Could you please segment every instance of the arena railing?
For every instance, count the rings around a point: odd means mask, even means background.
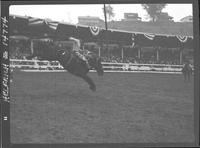
[[[135,71],[152,72],[178,72],[180,73],[182,69],[183,65],[178,65],[160,64],[148,64],[130,63],[114,63],[102,62],[104,70],[107,71],[111,71],[122,72],[127,71],[131,72]],[[58,61],[44,61],[36,60],[14,59],[10,59],[10,67],[13,68],[19,68],[25,70],[63,70],[63,68]]]

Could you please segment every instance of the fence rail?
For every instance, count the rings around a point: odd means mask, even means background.
[[[183,65],[179,65],[153,64],[147,64],[129,63],[112,63],[102,62],[104,70],[107,71],[114,71],[118,72],[129,71],[137,71],[161,72],[181,72]],[[14,59],[10,59],[10,66],[13,68],[19,68],[23,70],[63,70],[63,68],[58,61],[49,61],[31,60]]]

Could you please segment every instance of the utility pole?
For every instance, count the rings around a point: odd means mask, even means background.
[[[106,40],[107,36],[107,29],[108,31],[107,24],[107,16],[105,2],[104,4],[104,12],[105,22],[105,26],[106,32],[105,36],[106,50],[108,50],[108,41]]]
[[[107,30],[108,29],[107,26],[107,20],[106,7],[104,2],[104,11],[105,23],[105,29]]]

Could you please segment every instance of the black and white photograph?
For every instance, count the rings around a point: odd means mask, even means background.
[[[92,143],[98,144],[106,143],[195,143],[195,119],[194,114],[195,110],[194,77],[195,66],[194,55],[195,51],[194,44],[193,3],[141,3],[131,4],[103,3],[101,4],[33,4],[9,5],[9,38],[10,88],[10,142],[14,144],[77,144]]]

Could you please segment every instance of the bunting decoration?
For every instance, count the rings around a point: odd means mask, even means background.
[[[41,38],[41,36],[50,37],[54,37],[60,40],[66,40],[70,36],[76,37],[88,42],[104,42],[106,39],[110,43],[126,45],[133,47],[137,45],[147,47],[152,47],[154,46],[172,48],[176,48],[180,46],[184,46],[186,48],[193,48],[193,35],[188,36],[176,34],[176,35],[167,34],[165,35],[143,32],[134,32],[130,31],[130,32],[122,30],[105,30],[104,28],[100,28],[96,26],[81,26],[70,24],[60,23],[55,21],[47,20],[37,18],[27,17],[15,16],[9,15],[10,24],[10,28],[9,26],[11,36],[22,35],[32,38],[32,37],[36,37]],[[105,36],[107,37],[105,40]]]
[[[56,30],[58,25],[58,23],[56,22],[47,22],[47,25],[54,30]]]
[[[96,36],[98,35],[100,30],[99,27],[91,26],[90,25],[90,30],[93,35]]]
[[[43,24],[44,22],[44,20],[35,18],[30,18],[29,21],[29,25]]]
[[[131,37],[132,43],[131,47],[134,47],[135,45],[135,34],[133,33]]]
[[[151,40],[153,40],[155,36],[154,34],[144,34],[145,37]]]
[[[187,40],[187,36],[176,36],[179,40],[180,42],[185,43]]]

